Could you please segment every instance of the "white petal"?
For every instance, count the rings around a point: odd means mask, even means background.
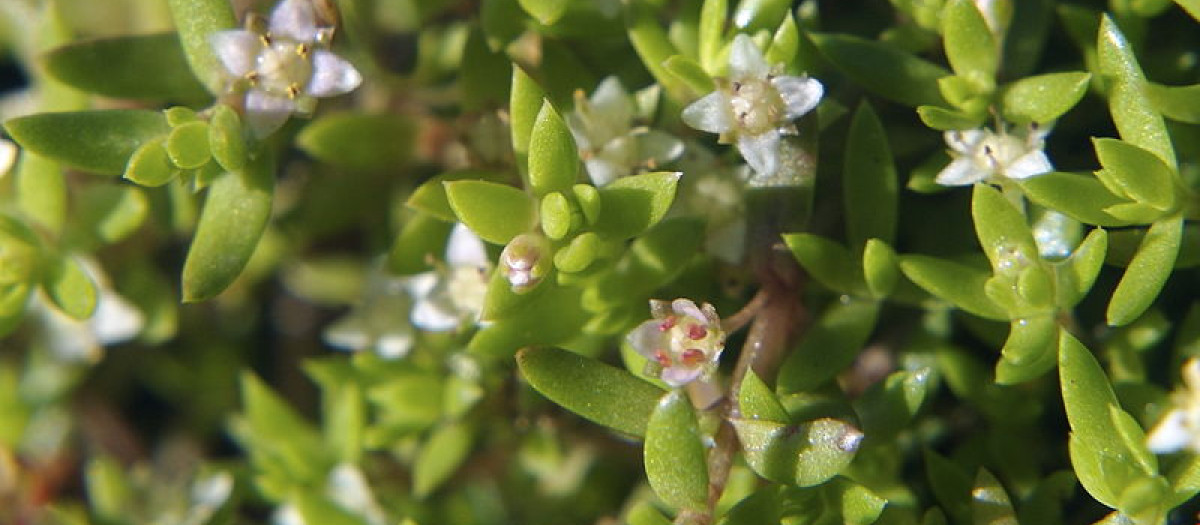
[[[608,122],[619,123],[627,126],[632,119],[633,107],[629,96],[616,76],[609,76],[602,81],[590,98],[593,109]]]
[[[585,165],[588,175],[594,186],[598,187],[602,187],[607,185],[618,178],[621,174],[621,170],[615,166],[608,160],[594,157],[585,161]]]
[[[196,505],[211,508],[221,507],[230,497],[234,483],[231,475],[225,472],[219,472],[212,475],[196,480],[193,485],[191,492],[191,498]]]
[[[659,165],[671,162],[679,158],[684,152],[683,142],[670,134],[656,130],[651,130],[635,135],[641,160],[651,161]]]
[[[1036,150],[1025,154],[1018,158],[1005,168],[1004,175],[1011,179],[1024,179],[1052,171],[1053,167],[1048,158],[1042,150]]]
[[[348,351],[356,351],[361,350],[369,346],[371,338],[366,322],[358,312],[353,312],[335,322],[324,330],[322,334],[322,340],[328,345],[335,348]]]
[[[1159,454],[1163,454],[1175,452],[1186,446],[1192,439],[1191,434],[1185,424],[1185,413],[1181,410],[1176,409],[1169,412],[1151,431],[1147,437],[1147,445],[1152,452]]]
[[[729,102],[723,91],[715,91],[692,103],[682,111],[682,120],[689,126],[695,129],[712,133],[724,133],[730,131],[733,127],[733,120]]]
[[[312,0],[282,0],[273,11],[269,19],[269,32],[274,36],[280,36],[290,38],[298,42],[309,43],[316,42],[318,34]]]
[[[272,525],[308,525],[299,510],[294,506],[290,504],[286,504],[277,507],[270,518]]]
[[[210,35],[209,40],[217,56],[230,75],[237,77],[242,77],[253,70],[259,53],[263,48],[260,38],[257,34],[244,30],[227,30],[217,32]]]
[[[376,353],[381,357],[388,359],[397,359],[405,357],[409,352],[413,345],[413,337],[411,333],[407,332],[395,332],[382,335],[378,338],[374,346]]]
[[[103,345],[110,345],[127,341],[138,335],[144,325],[144,318],[141,312],[124,298],[113,292],[107,290],[102,292],[92,316],[88,323],[99,343]]]
[[[953,151],[966,155],[972,155],[978,145],[989,133],[979,129],[973,129],[971,130],[950,130],[944,132],[944,138],[947,144]]]
[[[823,96],[823,85],[815,79],[807,77],[782,76],[772,79],[772,83],[778,91],[786,106],[785,119],[792,120],[798,118],[815,108]]]
[[[698,367],[673,366],[663,369],[661,375],[661,379],[670,386],[677,387],[683,386],[697,379],[702,374],[702,369]]]
[[[446,250],[446,261],[449,266],[454,267],[466,266],[477,267],[486,267],[491,263],[487,255],[485,246],[478,236],[462,223],[456,223],[449,237]]]
[[[652,361],[656,361],[655,351],[665,347],[664,332],[658,328],[662,321],[656,320],[648,320],[639,325],[627,335],[626,340],[630,346],[642,356]]]
[[[968,185],[985,180],[989,174],[986,170],[980,170],[976,168],[970,158],[966,157],[956,158],[942,170],[937,176],[935,180],[938,184],[945,186],[957,186]]]
[[[316,49],[313,53],[313,76],[306,89],[309,95],[315,97],[329,97],[347,93],[358,87],[362,81],[362,76],[349,62],[328,51]]]
[[[701,323],[707,324],[708,320],[704,315],[700,308],[691,300],[679,298],[673,301],[671,305],[675,314],[690,317]]]
[[[451,306],[440,301],[428,300],[423,300],[416,303],[411,313],[411,321],[414,326],[431,331],[449,331],[459,326],[460,316]]]
[[[19,151],[17,146],[11,141],[0,139],[0,178],[10,172],[15,163]]]
[[[1200,358],[1192,357],[1183,366],[1182,376],[1185,384],[1190,390],[1200,390]]]
[[[758,135],[743,135],[738,138],[737,146],[744,159],[754,170],[758,176],[772,176],[778,169],[778,153],[780,138],[779,130],[772,130]]]
[[[351,464],[345,463],[337,465],[330,473],[326,485],[326,492],[337,504],[346,509],[357,513],[373,503],[373,499],[365,477],[358,468]]]
[[[426,272],[413,275],[404,279],[404,285],[410,296],[416,299],[423,299],[427,297],[431,294],[438,283],[439,279],[436,272]]]
[[[258,90],[252,90],[247,93],[246,100],[246,119],[254,135],[260,138],[267,136],[281,127],[295,110],[295,101],[285,96],[277,96]]]
[[[57,358],[67,361],[82,362],[96,362],[101,356],[101,347],[88,326],[86,322],[76,320],[59,311],[52,306],[44,306],[44,316],[46,344]]]
[[[733,41],[730,53],[729,69],[730,78],[734,80],[751,79],[765,79],[770,73],[770,66],[766,62],[762,53],[750,37],[744,34],[738,34]]]

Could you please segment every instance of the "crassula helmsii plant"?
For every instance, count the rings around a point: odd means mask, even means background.
[[[7,0],[0,3],[7,92],[0,104],[7,139],[0,152],[0,523],[557,524],[730,524],[1194,523],[1200,506],[1200,228],[1200,66],[1195,59],[1200,4],[1194,1],[772,0]]]

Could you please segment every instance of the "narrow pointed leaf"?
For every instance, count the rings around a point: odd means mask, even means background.
[[[225,92],[225,79],[227,74],[217,55],[210,39],[211,35],[218,31],[236,28],[238,24],[231,5],[227,0],[167,0],[179,36],[179,40],[188,63],[196,77],[207,87],[210,93],[219,94]]]
[[[506,185],[484,181],[464,180],[445,182],[444,185],[448,200],[457,217],[482,239],[495,244],[507,244],[513,237],[533,230],[537,223],[537,212],[533,200],[521,190]]]
[[[78,320],[90,318],[97,304],[97,291],[96,286],[88,276],[76,259],[70,256],[61,256],[51,260],[45,271],[42,284],[44,290],[57,307],[69,316]]]
[[[850,246],[856,248],[872,238],[892,243],[895,237],[898,178],[888,140],[882,124],[870,105],[864,102],[854,114],[847,143],[844,171],[844,195],[846,210],[847,233]]]
[[[993,85],[999,62],[999,48],[991,31],[975,3],[969,0],[950,0],[943,10],[942,25],[945,50],[949,63],[957,75],[964,77],[981,87]]]
[[[1009,334],[1001,351],[1002,357],[996,368],[996,383],[1001,384],[1015,384],[1028,381],[1040,376],[1053,368],[1057,360],[1058,334],[1059,330],[1054,318],[1049,315],[1011,321]]]
[[[554,348],[530,348],[517,353],[517,362],[523,376],[535,389],[556,403],[590,420],[627,434],[640,437],[646,434],[646,427],[663,394],[661,389],[623,370],[568,351]]]
[[[892,46],[883,43],[846,35],[822,34],[811,34],[812,38],[818,49],[832,64],[841,69],[854,81],[871,92],[890,100],[914,107],[923,105],[946,106],[937,86],[937,80],[950,74],[947,70]]]
[[[1084,72],[1064,72],[1047,74],[1023,78],[1004,87],[1001,96],[1001,106],[1005,120],[1019,124],[1030,123],[1046,123],[1057,119],[1077,104],[1086,92],[1092,75]]]
[[[1060,212],[1080,222],[1101,226],[1123,226],[1129,223],[1114,216],[1104,210],[1130,201],[1109,192],[1102,183],[1094,177],[1063,172],[1050,172],[1018,182],[1027,196],[1035,203]]]
[[[906,255],[900,257],[900,267],[904,274],[916,284],[930,293],[970,313],[984,318],[998,320],[1009,320],[1008,314],[998,305],[987,297],[983,290],[991,274],[985,270],[938,258],[916,255]]]
[[[849,251],[842,245],[819,236],[807,233],[783,235],[785,243],[795,258],[814,279],[834,291],[840,293],[849,293],[861,290],[864,284],[859,276],[859,266]]]
[[[558,21],[567,9],[568,4],[568,0],[519,0],[520,5],[528,14],[532,16],[544,25],[551,25]]]
[[[1161,112],[1165,117],[1170,119],[1193,124],[1200,123],[1200,84],[1196,84],[1184,86],[1171,86],[1149,83],[1147,89],[1147,95],[1157,111]],[[1200,0],[1197,0],[1197,5],[1200,5]]]
[[[692,406],[686,395],[679,391],[674,391],[662,397],[648,420],[643,454],[647,478],[655,493],[667,504],[678,509],[700,510],[704,508],[708,494],[708,467],[705,450]]]
[[[741,384],[741,388],[738,394],[738,406],[742,417],[787,423],[791,420],[789,415],[773,392],[752,370],[748,370]]]
[[[1105,260],[1108,242],[1108,236],[1105,230],[1098,228],[1093,230],[1075,250],[1067,260],[1055,265],[1056,285],[1058,296],[1058,307],[1065,309],[1072,308],[1087,294],[1096,279]]]
[[[216,296],[237,278],[254,252],[270,218],[274,189],[274,169],[272,155],[262,153],[242,170],[223,174],[210,187],[182,273],[183,298],[185,302],[201,301]]]
[[[416,126],[408,120],[395,114],[347,113],[331,114],[317,119],[303,129],[296,139],[297,145],[304,151],[316,159],[331,165],[355,170],[384,172],[399,169],[411,160],[416,134]]]
[[[977,235],[986,255],[992,263],[993,268],[1000,268],[1007,264],[1019,264],[1019,261],[1009,260],[1017,257],[1028,263],[1036,262],[1038,251],[1030,229],[1022,213],[999,191],[985,184],[975,185],[972,202],[972,215]]]
[[[614,239],[627,239],[640,234],[659,222],[665,215],[674,199],[678,182],[682,174],[678,172],[654,172],[627,177],[623,177],[604,187],[599,189],[601,208],[600,220],[595,226],[596,233]]]
[[[852,300],[845,303],[832,304],[815,323],[807,329],[805,335],[781,366],[777,381],[778,391],[786,393],[804,392],[817,388],[851,364],[865,345],[873,330],[879,311],[879,304],[873,301]]]
[[[211,96],[189,68],[177,33],[122,36],[76,42],[59,47],[43,55],[42,60],[47,72],[57,80],[77,89],[111,98],[184,101],[203,101]]]
[[[122,175],[130,156],[143,144],[170,131],[163,113],[146,110],[100,110],[76,112],[36,114],[7,121],[4,125],[9,134],[24,148],[75,168],[107,175]]]
[[[1162,116],[1155,109],[1147,93],[1148,84],[1137,61],[1133,48],[1112,19],[1106,14],[1102,19],[1098,37],[1097,51],[1100,71],[1111,84],[1108,95],[1110,111],[1122,139],[1154,153],[1172,170],[1176,167],[1175,153]]]
[[[981,525],[1016,525],[1017,523],[1013,507],[1009,498],[1004,488],[995,477],[986,469],[981,468],[975,480],[975,488],[971,491],[972,499],[971,503],[972,517],[975,523]]]
[[[1153,224],[1142,241],[1137,253],[1130,262],[1110,301],[1107,311],[1107,323],[1112,326],[1120,326],[1132,322],[1146,310],[1155,300],[1170,274],[1179,251],[1183,228],[1183,221],[1181,217],[1164,219]]]
[[[470,427],[460,422],[448,422],[435,429],[419,453],[413,466],[413,495],[418,498],[424,498],[428,496],[448,479],[468,456],[472,439]]]
[[[544,101],[538,113],[531,131],[529,147],[529,180],[534,193],[539,196],[556,191],[567,191],[575,183],[578,170],[579,159],[574,140],[563,119],[549,101]]]
[[[1174,207],[1177,199],[1176,174],[1152,153],[1128,142],[1107,138],[1097,138],[1092,141],[1103,169],[1096,174],[1106,185],[1120,190],[1125,196],[1163,211],[1171,211]]]
[[[828,418],[823,418],[793,426],[771,421],[747,419],[734,419],[732,423],[741,442],[747,463],[759,475],[771,481],[793,484],[803,487],[815,486],[831,479],[843,470],[855,456],[863,436],[862,432],[846,422]]]

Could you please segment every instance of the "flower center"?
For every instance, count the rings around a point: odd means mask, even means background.
[[[733,82],[730,103],[731,108],[739,126],[750,135],[757,135],[768,131],[777,127],[784,108],[783,101],[778,92],[770,83],[768,79],[752,79]]]
[[[264,39],[264,49],[258,54],[255,73],[257,85],[266,92],[295,98],[307,86],[312,76],[311,49],[309,45],[288,40],[278,40]]]
[[[1023,141],[1014,136],[1002,133],[998,134],[989,133],[980,143],[974,160],[976,165],[995,172],[1000,172],[1027,151],[1027,146]]]

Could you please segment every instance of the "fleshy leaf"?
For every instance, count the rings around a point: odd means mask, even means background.
[[[918,116],[925,125],[932,129],[942,131],[969,129],[978,128],[983,120],[980,116],[971,115],[961,111],[952,110],[936,106],[922,105],[917,108]]]
[[[553,348],[530,348],[517,353],[517,362],[523,376],[538,391],[556,403],[590,420],[630,435],[641,436],[646,435],[647,425],[663,394],[662,390],[621,369],[564,350]]]
[[[149,210],[149,205],[143,191],[130,185],[106,184],[98,184],[87,187],[82,192],[78,210],[78,230],[88,232],[95,240],[105,243],[116,243],[131,234],[142,224]]]
[[[1031,263],[1037,260],[1038,251],[1030,229],[1022,213],[997,190],[987,185],[979,184],[974,187],[972,203],[972,216],[980,243],[994,268],[1001,268],[1005,265],[1015,263],[1007,258],[1018,257]]]
[[[208,140],[212,155],[221,167],[229,171],[241,170],[248,160],[248,156],[244,129],[240,118],[235,110],[226,104],[218,104],[213,108],[208,130],[209,134]]]
[[[1004,488],[995,477],[987,469],[981,468],[975,480],[975,486],[971,493],[971,503],[972,517],[975,523],[997,524],[1017,524],[1012,504]]]
[[[225,80],[227,73],[216,54],[215,48],[210,41],[210,36],[218,31],[236,28],[238,24],[231,5],[227,0],[167,0],[185,57],[195,75],[208,89],[211,94],[222,94],[225,90]]]
[[[177,33],[163,33],[159,34],[122,36],[76,42],[55,49],[43,55],[42,60],[47,72],[57,80],[77,89],[111,98],[186,101],[200,101],[211,96],[191,71],[186,60]]]
[[[405,204],[410,208],[426,213],[440,220],[448,222],[455,222],[459,220],[452,208],[448,199],[444,182],[463,180],[473,180],[498,182],[506,179],[505,174],[496,172],[471,169],[451,171],[434,176],[420,185],[409,197]]]
[[[415,126],[409,121],[394,114],[339,113],[319,118],[307,126],[296,138],[299,147],[314,158],[331,165],[355,170],[384,172],[399,169],[408,162],[412,155],[413,144],[416,133]]]
[[[1157,111],[1161,112],[1166,118],[1193,124],[1200,123],[1200,83],[1186,86],[1171,86],[1149,83],[1147,89],[1147,95]],[[1196,5],[1200,5],[1199,0]]]
[[[96,286],[88,276],[77,260],[70,256],[63,255],[51,259],[43,275],[42,285],[44,290],[57,307],[69,316],[79,320],[87,319],[92,315],[97,303],[97,291]]]
[[[514,63],[512,71],[512,81],[509,104],[510,110],[511,135],[514,151],[518,158],[518,166],[526,165],[524,160],[529,151],[530,142],[532,131],[543,104],[545,93],[539,84],[519,66]]]
[[[787,423],[791,421],[789,415],[771,389],[751,370],[747,370],[738,393],[738,406],[742,417],[753,419],[757,419]]]
[[[1173,171],[1151,152],[1124,141],[1108,138],[1094,138],[1093,143],[1103,169],[1096,172],[1097,177],[1112,191],[1163,211],[1171,211],[1176,203],[1176,177]]]
[[[1035,123],[1046,123],[1057,119],[1077,104],[1087,91],[1091,75],[1084,72],[1062,72],[1026,77],[1004,86],[1001,96],[1001,107],[1005,120],[1016,124]]]
[[[1027,196],[1035,203],[1060,212],[1081,222],[1102,226],[1125,226],[1127,222],[1117,218],[1104,210],[1128,202],[1108,191],[1100,181],[1094,177],[1063,172],[1051,172],[1019,181],[1018,182]]]
[[[949,71],[888,44],[840,34],[810,34],[820,52],[828,58],[829,62],[842,69],[851,79],[877,95],[913,107],[924,105],[946,106],[937,86],[938,79],[950,75]]]
[[[211,184],[182,273],[183,298],[185,302],[201,301],[216,296],[233,282],[242,271],[256,248],[270,218],[274,189],[274,166],[272,155],[261,153],[242,170],[223,174]]]
[[[1144,312],[1157,297],[1170,274],[1179,251],[1183,227],[1183,218],[1176,217],[1163,220],[1153,224],[1139,247],[1138,252],[1130,262],[1110,301],[1107,311],[1107,323],[1112,326],[1121,326],[1133,321]]]
[[[994,84],[994,78],[998,67],[1000,50],[991,31],[975,3],[970,0],[949,0],[943,10],[942,25],[945,50],[949,63],[956,74],[968,79],[979,88],[990,89]]]
[[[533,200],[521,190],[506,185],[484,181],[464,180],[445,182],[444,185],[448,200],[457,217],[483,240],[496,244],[506,244],[515,236],[532,230],[537,225],[537,212]]]
[[[700,65],[693,60],[683,55],[674,55],[667,60],[664,64],[664,68],[682,81],[694,92],[698,94],[706,94],[715,90],[715,82]]]
[[[160,137],[146,142],[134,152],[130,159],[123,177],[137,184],[148,187],[157,187],[168,183],[179,175],[180,171],[173,165],[165,147],[165,138]]]
[[[145,110],[100,110],[92,111],[35,114],[6,121],[4,126],[13,139],[26,149],[76,168],[107,175],[119,175],[124,172],[128,161],[136,149],[145,143],[170,131],[165,118],[161,112]]]
[[[674,199],[677,185],[681,174],[677,172],[655,172],[620,178],[599,190],[602,213],[599,222],[595,227],[596,233],[612,239],[625,239],[638,235],[660,221],[666,213]]]
[[[733,16],[733,24],[743,31],[750,32],[761,30],[774,30],[788,12],[793,2],[786,0],[741,0],[734,11]]]
[[[530,136],[528,165],[530,185],[536,195],[540,196],[555,191],[568,191],[575,182],[578,171],[579,159],[574,140],[565,122],[547,99],[537,114]]]
[[[881,442],[890,440],[906,426],[916,415],[928,394],[929,385],[933,374],[930,369],[924,368],[919,370],[894,372],[885,379],[876,383],[854,403],[855,411],[858,415],[865,435],[873,442]]]
[[[544,25],[552,25],[560,19],[566,10],[569,4],[568,0],[519,0],[520,5],[528,14],[532,16]]]
[[[793,426],[772,421],[748,419],[737,419],[732,421],[744,450],[746,461],[755,472],[768,480],[805,487],[818,485],[837,475],[848,465],[855,455],[861,442],[863,434],[850,424],[835,419],[823,418]]]
[[[705,449],[693,408],[686,395],[679,391],[672,391],[659,400],[647,423],[643,455],[647,478],[655,493],[667,504],[678,509],[690,509],[699,510],[705,508],[708,492],[708,468]]]
[[[882,124],[870,105],[864,102],[855,113],[852,121],[846,148],[844,172],[844,186],[848,243],[856,249],[872,237],[890,244],[895,238],[898,178],[887,136]]]
[[[893,249],[884,242],[877,239],[869,239],[864,247],[862,264],[864,279],[868,289],[875,298],[884,298],[891,294],[899,279],[899,260]]]
[[[1054,318],[1050,316],[1040,316],[1011,321],[1009,334],[1001,351],[1002,357],[996,368],[996,382],[1000,384],[1016,384],[1034,379],[1052,369],[1057,360],[1058,328]]]
[[[1008,314],[995,303],[988,298],[984,292],[985,283],[991,275],[985,270],[938,258],[918,255],[905,255],[900,258],[900,266],[905,275],[915,283],[930,293],[970,313],[984,318],[998,320],[1008,320]]]
[[[209,124],[204,121],[186,122],[171,130],[164,145],[168,155],[175,166],[184,169],[198,169],[211,159],[211,152],[208,141],[209,133]]]
[[[447,422],[435,429],[417,456],[413,468],[413,493],[418,499],[427,497],[451,476],[467,457],[471,443],[471,428],[462,422]]]
[[[1153,153],[1172,169],[1176,168],[1175,153],[1162,116],[1154,108],[1147,94],[1148,84],[1137,61],[1133,48],[1112,19],[1106,14],[1102,19],[1098,36],[1097,52],[1100,71],[1111,84],[1108,95],[1110,111],[1122,139]]]
[[[796,259],[814,279],[834,291],[840,293],[848,293],[862,289],[864,284],[859,277],[859,266],[849,251],[842,245],[819,236],[807,233],[784,234],[784,241]]]
[[[879,311],[879,305],[873,301],[852,300],[845,303],[839,302],[831,305],[813,325],[808,328],[803,338],[782,365],[777,380],[778,391],[786,393],[804,392],[817,388],[851,364],[865,345],[873,330]]]
[[[1058,306],[1063,309],[1073,308],[1087,294],[1099,273],[1104,262],[1108,244],[1108,236],[1105,230],[1099,228],[1092,230],[1075,250],[1068,259],[1055,265],[1056,285]]]
[[[453,222],[447,222],[428,214],[419,213],[406,222],[388,254],[388,268],[393,272],[400,275],[409,275],[433,269],[430,262],[443,254],[448,236],[453,227]]]

